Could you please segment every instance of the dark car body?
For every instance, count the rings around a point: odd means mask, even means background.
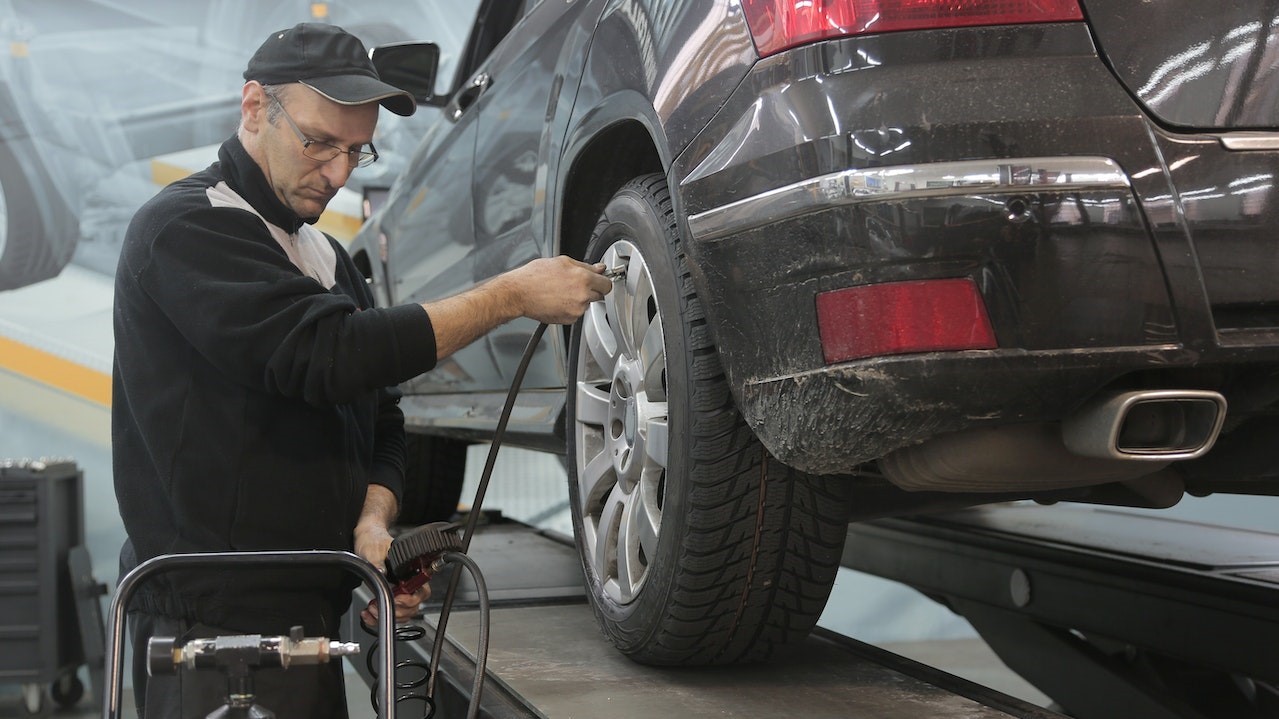
[[[1274,81],[1279,3],[1110,0],[1024,3],[1028,16],[850,29],[772,44],[780,26],[760,26],[769,9],[803,3],[630,0],[485,3],[471,48],[450,100],[389,197],[356,240],[384,302],[422,301],[451,294],[535,257],[560,253],[599,261],[598,238],[620,193],[647,199],[658,219],[668,201],[675,293],[654,278],[650,318],[665,335],[664,368],[683,355],[698,386],[663,386],[661,487],[669,501],[678,462],[739,461],[743,439],[729,434],[720,452],[682,437],[715,419],[690,408],[697,425],[676,428],[676,398],[721,383],[768,467],[778,461],[823,504],[810,538],[847,519],[1025,497],[1168,506],[1190,490],[1277,493],[1274,463],[1264,454],[1279,394],[1279,203],[1279,83]],[[468,439],[488,438],[532,323],[516,322],[460,352],[406,386],[405,411],[417,432]],[[590,474],[575,419],[590,391],[574,374],[589,357],[585,342],[550,331],[531,365],[511,426],[515,442],[569,453],[570,483]],[[622,650],[655,662],[734,660],[780,640],[762,631],[749,640],[732,631],[710,652],[653,650],[651,625],[638,618],[646,574],[630,590],[595,589],[597,612]],[[606,528],[581,485],[579,535],[589,576],[613,571],[618,560],[591,551]],[[781,511],[787,497],[729,510],[734,516]],[[631,437],[632,407],[605,443]]]

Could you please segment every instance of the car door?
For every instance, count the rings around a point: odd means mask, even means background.
[[[591,4],[584,0],[573,2],[542,0],[533,4],[484,66],[490,88],[476,103],[479,117],[473,181],[475,246],[475,271],[489,277],[536,258],[557,253],[557,242],[545,236],[547,184],[555,176],[552,166],[564,134],[573,93],[590,28],[583,25],[583,11]],[[536,323],[522,318],[482,338],[484,359],[497,367],[491,383],[476,389],[493,391],[506,389]],[[523,386],[530,389],[564,386],[563,333],[547,332],[527,371]]]
[[[484,275],[477,271],[471,190],[478,115],[474,104],[486,88],[478,69],[496,43],[492,34],[500,31],[501,17],[511,12],[509,0],[486,0],[480,4],[469,39],[458,64],[459,82],[436,122],[428,128],[403,177],[398,182],[380,229],[389,260],[387,290],[391,303],[426,302],[456,294],[474,285]],[[478,379],[486,383],[497,375],[491,360],[472,348],[466,348],[441,362],[434,371],[418,376],[404,385],[407,392],[429,394],[464,391],[473,387]]]

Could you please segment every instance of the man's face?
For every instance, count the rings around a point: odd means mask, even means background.
[[[378,118],[378,103],[344,106],[330,101],[305,86],[292,86],[278,98],[288,116],[281,114],[272,125],[266,120],[272,101],[263,94],[256,121],[250,129],[255,136],[250,154],[257,160],[270,184],[282,202],[302,218],[318,217],[336,193],[346,182],[353,168],[346,153],[324,163],[305,155],[303,143],[288,122],[290,117],[306,138],[345,149],[368,149]]]

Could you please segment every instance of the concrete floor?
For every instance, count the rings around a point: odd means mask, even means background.
[[[369,688],[354,671],[348,671],[347,677],[348,709],[351,717],[366,717],[374,715],[369,703]],[[46,716],[86,719],[103,716],[103,709],[87,696],[77,704],[64,708],[51,705],[47,708]],[[28,717],[20,687],[16,685],[0,685],[0,717]],[[116,715],[121,719],[136,719],[131,689],[123,690],[121,711]]]
[[[897,654],[1038,705],[1048,707],[1051,700],[1005,667],[981,639],[959,639],[884,643],[879,646]],[[368,700],[369,688],[354,671],[348,671],[348,704],[351,717],[373,716]],[[28,717],[23,704],[20,689],[17,685],[0,685],[0,717]],[[102,716],[102,712],[87,698],[71,708],[53,708],[48,716],[89,719]],[[135,719],[131,692],[126,688],[121,719]]]
[[[1018,675],[1008,669],[981,638],[967,638],[963,639],[880,643],[880,647],[904,657],[1043,707],[1050,707],[1052,700]]]

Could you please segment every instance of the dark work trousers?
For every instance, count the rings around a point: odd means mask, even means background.
[[[176,637],[180,645],[192,639],[240,635],[245,633],[132,611],[128,616],[133,643],[133,675],[138,719],[202,719],[227,703],[227,676],[220,670],[189,670],[182,668],[177,674],[149,677],[147,673],[147,644],[152,636]],[[255,703],[273,712],[278,719],[346,719],[348,715],[342,664],[337,658],[327,664],[255,669],[252,674],[256,696]]]

